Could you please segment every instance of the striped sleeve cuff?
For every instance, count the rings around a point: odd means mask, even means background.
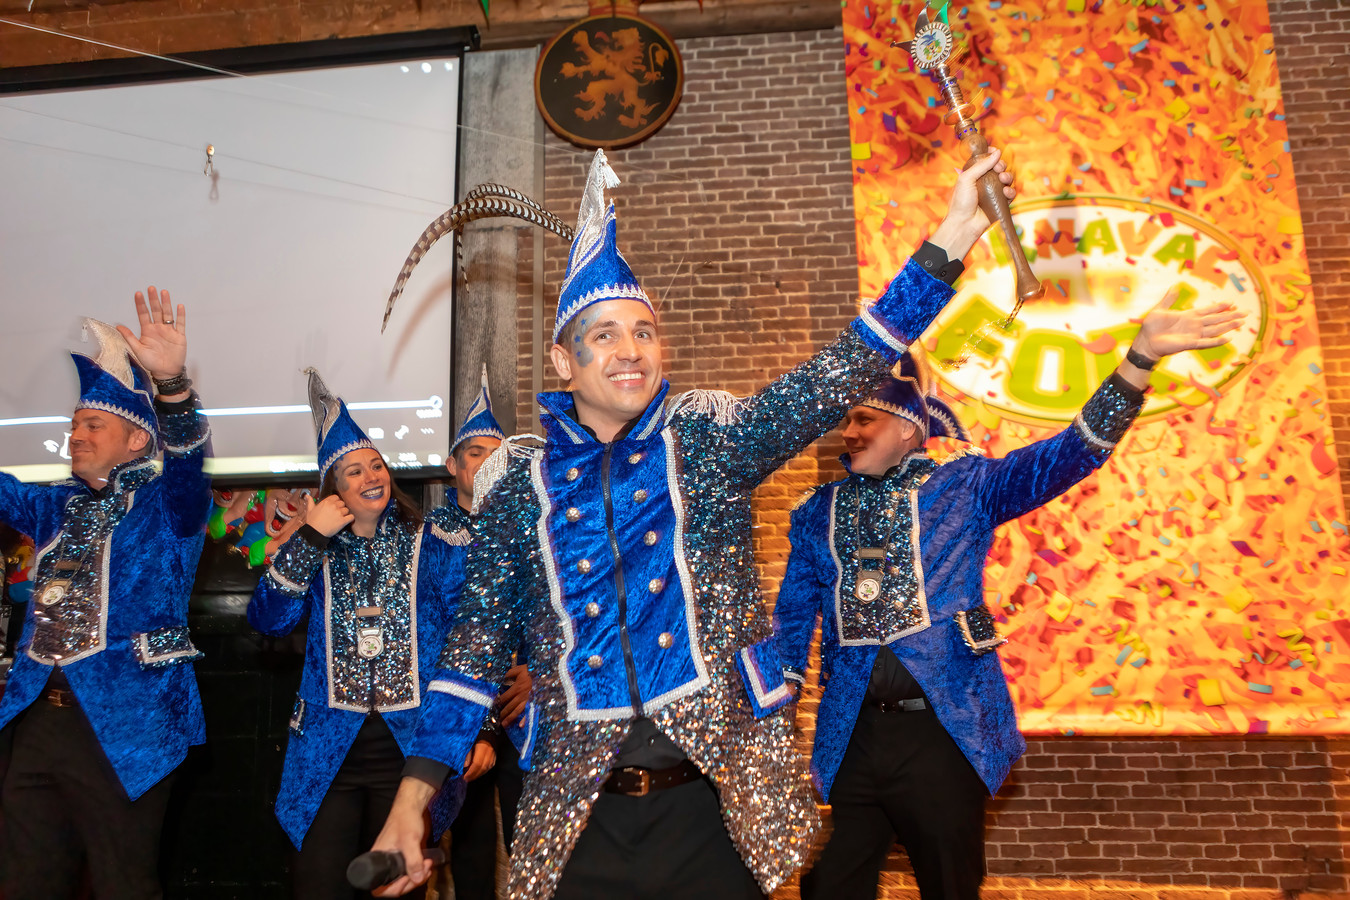
[[[496,686],[451,670],[439,669],[433,675],[423,700],[410,756],[419,756],[439,762],[456,772],[460,771],[495,704],[497,693]]]
[[[204,451],[210,441],[210,429],[207,420],[199,411],[200,403],[196,393],[192,392],[181,401],[169,402],[156,399],[155,406],[160,439],[165,453],[172,456],[185,456]]]
[[[1112,373],[1088,401],[1073,422],[1075,429],[1087,444],[1097,450],[1109,451],[1113,449],[1139,415],[1145,399],[1145,392],[1134,387],[1116,373]]]
[[[280,590],[296,596],[306,592],[320,565],[327,540],[310,526],[304,524],[278,551],[266,574]]]
[[[954,295],[952,287],[926,271],[912,258],[897,274],[881,297],[865,308],[851,326],[867,345],[894,364],[913,342],[917,341]]]

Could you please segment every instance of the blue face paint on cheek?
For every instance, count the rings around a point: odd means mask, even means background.
[[[574,343],[578,345],[575,356],[582,367],[589,366],[594,360],[593,351],[581,341],[584,333],[587,320],[585,317],[578,320],[578,333],[574,338]]]

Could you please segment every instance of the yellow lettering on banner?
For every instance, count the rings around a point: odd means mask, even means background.
[[[1002,266],[1011,264],[1011,256],[1009,247],[1001,229],[992,229],[985,234],[989,242],[994,259]],[[1034,262],[1037,258],[1038,252],[1034,246],[1029,247],[1023,244],[1023,250],[1029,262]],[[1023,234],[1022,230],[1019,225],[1017,231],[1020,243]]]
[[[1141,255],[1157,235],[1161,233],[1161,227],[1157,222],[1147,221],[1139,228],[1137,238],[1134,223],[1125,221],[1119,224],[1120,239],[1128,254],[1136,256]]]

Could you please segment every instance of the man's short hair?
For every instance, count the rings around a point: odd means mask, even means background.
[[[583,320],[581,316],[573,316],[564,326],[558,337],[558,344],[570,352],[570,348],[575,338]]]

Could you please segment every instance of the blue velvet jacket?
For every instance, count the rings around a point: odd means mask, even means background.
[[[912,454],[880,480],[858,475],[819,487],[792,515],[790,558],[774,611],[775,631],[790,679],[801,681],[817,619],[821,618],[823,696],[817,715],[811,775],[826,801],[850,739],[880,646],[886,643],[914,677],[946,729],[993,794],[1026,748],[995,648],[1001,641],[983,599],[983,567],[997,525],[1026,513],[1057,496],[1101,466],[1138,413],[1143,395],[1113,375],[1091,398],[1069,429],[995,460],[970,452],[939,465],[921,453]],[[876,515],[878,507],[891,511],[888,546],[880,597],[865,601],[854,595],[858,574],[858,516]]]
[[[212,499],[202,463],[209,453],[209,429],[194,396],[178,404],[156,403],[164,463],[162,475],[148,457],[114,468],[106,487],[98,492],[76,477],[50,485],[25,484],[0,472],[0,519],[35,541],[34,588],[0,710],[1,729],[40,696],[57,660],[129,798],[136,799],[181,763],[190,745],[204,742],[204,719],[191,661],[199,656],[188,637],[187,610]]]
[[[463,583],[463,560],[469,540],[469,516],[450,499],[451,505],[431,512],[419,532],[401,525],[386,514],[374,539],[357,538],[346,528],[326,542],[313,529],[303,528],[280,548],[257,588],[247,610],[249,622],[263,634],[288,635],[309,612],[303,677],[291,721],[276,816],[296,848],[300,847],[324,797],[370,710],[383,716],[403,753],[408,754],[432,670],[444,643]],[[432,805],[438,834],[462,800],[462,782],[457,778]],[[363,628],[378,627],[379,652],[372,658],[360,655]],[[366,619],[359,610],[376,606],[383,612]]]
[[[497,694],[513,648],[528,645],[534,682],[525,745],[530,762],[516,828],[532,840],[517,842],[510,879],[511,897],[550,897],[635,715],[649,716],[716,784],[728,833],[764,891],[771,891],[806,860],[819,819],[793,741],[788,696],[753,564],[750,498],[753,487],[833,425],[877,384],[953,293],[911,260],[883,296],[832,344],[749,399],[720,392],[695,391],[668,398],[665,386],[621,439],[601,444],[571,418],[568,393],[539,395],[545,438],[511,438],[483,465],[475,490],[482,503],[468,556],[465,595],[423,709],[413,752],[458,769]]]

